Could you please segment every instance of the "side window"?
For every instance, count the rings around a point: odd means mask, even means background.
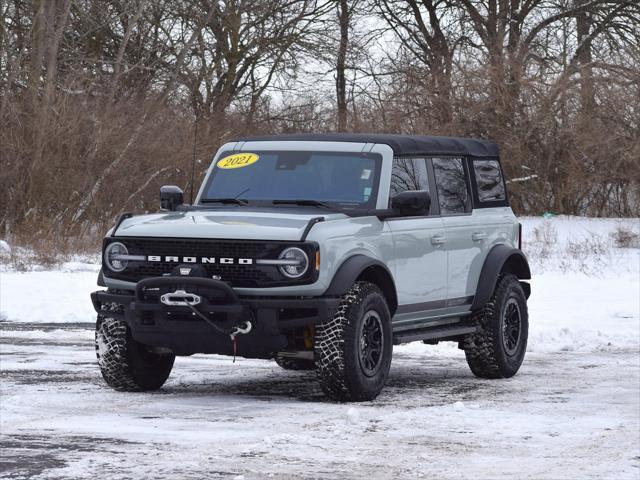
[[[429,190],[426,161],[424,158],[394,158],[393,162],[390,193],[391,197],[401,192],[409,190]]]
[[[473,160],[473,167],[477,187],[478,199],[480,202],[503,201],[506,199],[505,187],[501,172],[500,166],[497,160]]]
[[[432,160],[441,214],[443,215],[467,212],[471,210],[471,200],[468,190],[463,162],[462,158],[433,158]]]

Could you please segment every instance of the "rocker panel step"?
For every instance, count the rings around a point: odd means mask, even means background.
[[[418,330],[406,331],[394,333],[393,338],[394,345],[397,345],[422,340],[427,340],[442,339],[475,333],[477,329],[477,326],[463,325],[458,325],[456,326],[450,326],[435,328],[430,328]]]

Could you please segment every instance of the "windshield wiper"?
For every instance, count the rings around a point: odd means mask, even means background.
[[[273,200],[272,203],[276,205],[290,205],[311,206],[320,207],[330,209],[334,211],[340,211],[337,207],[330,204],[315,200],[307,199],[284,199],[280,200]]]
[[[209,203],[235,204],[240,205],[248,205],[248,201],[243,199],[233,198],[206,198],[199,201],[204,204]]]

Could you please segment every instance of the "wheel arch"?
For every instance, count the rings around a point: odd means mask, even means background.
[[[387,266],[383,262],[361,254],[357,254],[352,256],[345,260],[337,270],[328,288],[324,293],[325,296],[340,296],[346,294],[357,281],[366,281],[376,284],[382,291],[387,301],[387,303],[392,317],[398,307],[397,293],[393,277]]]
[[[486,258],[481,271],[471,309],[476,310],[482,308],[489,300],[495,289],[498,277],[502,273],[509,273],[513,274],[520,280],[529,280],[531,276],[529,265],[525,255],[521,250],[500,243],[492,248]],[[530,288],[529,284],[525,282],[521,282],[527,298],[530,296]]]

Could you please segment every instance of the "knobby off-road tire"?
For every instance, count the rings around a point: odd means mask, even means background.
[[[108,385],[118,391],[146,391],[159,389],[167,379],[172,369],[175,358],[174,354],[159,354],[151,352],[148,347],[134,340],[125,321],[112,318],[99,316],[96,325],[95,344],[97,359],[103,378]]]
[[[339,401],[365,401],[375,399],[383,387],[389,372],[392,355],[392,334],[390,313],[384,295],[376,285],[366,282],[357,282],[340,301],[333,319],[316,327],[314,343],[314,353],[317,376],[323,391],[329,398]]]
[[[489,379],[513,377],[519,369],[525,356],[528,334],[528,314],[525,294],[517,278],[511,274],[502,274],[498,280],[493,295],[487,304],[473,315],[473,319],[479,327],[479,331],[467,337],[463,344],[468,365],[475,376]]]
[[[311,370],[315,369],[315,364],[313,360],[303,359],[299,358],[281,357],[276,357],[275,360],[278,365],[282,368],[286,370],[296,370],[298,371]]]

